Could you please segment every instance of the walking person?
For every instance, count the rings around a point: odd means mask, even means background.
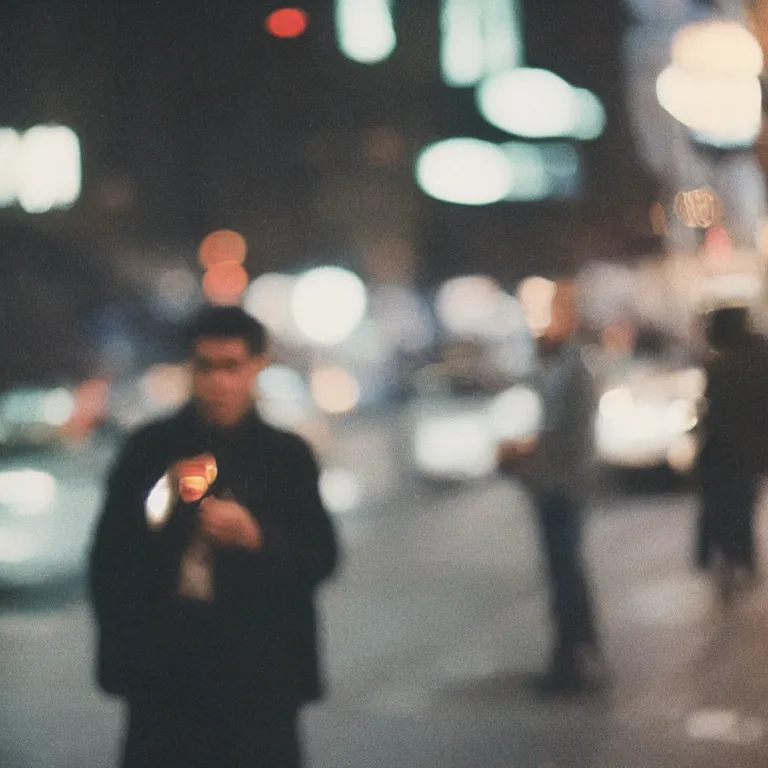
[[[768,463],[767,437],[768,433],[768,344],[749,328],[749,316],[746,307],[721,307],[710,314],[707,329],[710,354],[705,364],[706,384],[703,424],[703,443],[698,465],[701,500],[697,534],[697,564],[703,568],[714,566],[719,569],[719,585],[726,599],[738,583],[745,585],[753,581],[757,573],[757,556],[753,529],[759,480]]]
[[[126,700],[128,720],[122,768],[294,768],[301,764],[298,723],[301,705],[321,695],[314,601],[315,589],[333,573],[338,555],[334,531],[318,492],[318,467],[304,441],[265,424],[254,409],[253,394],[257,374],[267,365],[265,332],[261,324],[237,307],[214,307],[203,310],[190,328],[192,394],[190,402],[173,417],[147,425],[128,439],[112,471],[90,558],[90,589],[98,633],[98,680],[103,690]]]
[[[581,351],[575,340],[578,324],[576,288],[572,283],[558,283],[552,302],[550,323],[538,340],[538,369],[534,383],[542,402],[543,414],[542,428],[536,439],[503,441],[499,447],[497,459],[501,469],[517,475],[531,494],[549,578],[554,635],[550,666],[541,683],[546,692],[583,690],[603,681],[603,671],[589,587],[582,558],[582,538],[583,516],[594,470],[593,441],[595,398],[593,383],[581,357]]]

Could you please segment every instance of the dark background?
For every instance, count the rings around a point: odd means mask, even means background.
[[[86,328],[100,325],[105,307],[129,326],[145,346],[173,329],[148,308],[147,292],[161,264],[194,264],[196,243],[209,231],[222,227],[236,228],[248,238],[250,275],[328,262],[349,265],[371,281],[413,282],[426,289],[453,273],[486,272],[509,284],[533,272],[555,275],[572,271],[587,258],[623,258],[653,249],[647,211],[655,196],[634,152],[623,110],[621,39],[627,20],[617,1],[527,0],[523,5],[527,65],[551,69],[576,86],[590,88],[602,99],[609,119],[604,137],[579,146],[587,169],[584,193],[578,201],[469,208],[440,203],[424,196],[413,183],[412,161],[421,147],[438,138],[465,134],[500,141],[508,137],[487,125],[474,109],[472,90],[450,89],[441,83],[438,65],[438,0],[410,0],[396,4],[398,47],[391,59],[373,67],[347,61],[336,49],[331,2],[314,0],[300,4],[311,14],[308,33],[295,40],[271,39],[262,26],[269,11],[284,4],[261,2],[83,2],[6,0],[0,32],[0,66],[5,75],[0,95],[0,124],[23,130],[39,122],[61,122],[79,133],[83,157],[83,194],[74,209],[33,217],[17,209],[0,211],[0,346],[7,361],[0,382],[87,371],[92,362],[92,342]]]

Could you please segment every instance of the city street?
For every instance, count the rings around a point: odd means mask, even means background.
[[[524,493],[502,478],[473,487],[411,491],[338,520],[347,551],[342,572],[323,594],[330,697],[306,713],[306,746],[313,768],[408,766],[524,767],[743,766],[760,765],[768,736],[768,617],[762,592],[744,597],[727,613],[717,606],[707,582],[690,571],[688,561],[694,501],[686,494],[614,497],[595,506],[588,528],[588,552],[614,684],[603,694],[547,701],[530,691],[529,681],[546,659],[546,606],[535,534]],[[6,597],[0,624],[1,655],[0,764],[12,768],[87,768],[114,765],[120,730],[120,705],[95,691],[91,677],[92,634],[86,604],[66,590]]]

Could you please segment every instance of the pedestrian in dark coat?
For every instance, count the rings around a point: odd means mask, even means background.
[[[252,393],[257,374],[267,365],[264,328],[238,308],[205,309],[194,324],[191,335],[193,394],[189,405],[171,418],[148,425],[129,438],[110,475],[106,499],[90,557],[90,588],[98,632],[98,679],[102,689],[127,701],[128,721],[123,768],[257,768],[296,768],[300,763],[297,719],[300,706],[321,695],[314,596],[317,586],[332,574],[338,556],[333,527],[318,494],[318,468],[309,447],[299,438],[264,424],[253,407]]]
[[[768,466],[768,347],[765,340],[749,329],[747,309],[743,307],[723,307],[713,312],[709,319],[708,332],[711,353],[705,365],[707,382],[705,395],[706,407],[703,422],[703,444],[699,460],[701,507],[697,540],[697,561],[702,568],[710,565],[714,555],[719,555],[727,569],[743,569],[748,576],[754,576],[757,568],[753,528],[759,478]]]

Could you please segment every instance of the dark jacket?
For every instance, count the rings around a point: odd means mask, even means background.
[[[738,465],[752,473],[768,470],[768,346],[763,339],[754,334],[746,333],[742,337],[709,359],[705,366],[707,381],[706,393],[707,409],[703,422],[706,445],[717,456],[733,457]]]
[[[90,555],[90,583],[92,602],[98,629],[98,680],[104,691],[130,699],[146,696],[162,686],[179,657],[176,589],[180,563],[194,526],[197,506],[179,502],[166,526],[155,532],[146,523],[145,499],[157,481],[177,460],[209,451],[215,455],[220,473],[212,492],[225,490],[252,513],[261,526],[264,544],[260,551],[220,547],[215,550],[213,576],[216,599],[211,608],[218,652],[212,655],[216,678],[246,695],[278,696],[297,705],[320,696],[314,589],[334,571],[338,554],[332,525],[318,494],[318,468],[309,448],[299,438],[266,425],[254,412],[236,429],[224,435],[202,426],[191,404],[170,419],[147,425],[128,439],[109,477],[106,500]]]

